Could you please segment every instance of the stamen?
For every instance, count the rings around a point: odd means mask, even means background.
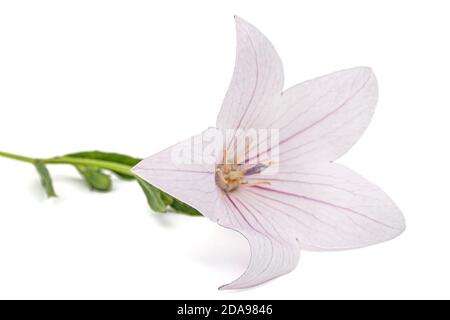
[[[227,151],[226,146],[224,146],[223,151],[223,164],[224,172],[226,173],[228,172],[227,159]]]
[[[245,176],[255,175],[260,173],[268,167],[272,163],[260,163],[253,165],[247,163],[239,164],[237,155],[235,154],[233,155],[233,159],[231,163],[228,162],[228,153],[226,148],[224,145],[223,154],[223,163],[217,165],[215,174],[215,178],[217,186],[221,189],[226,192],[231,192],[238,189],[240,187],[249,187],[261,185],[269,185],[272,183],[269,181],[259,181],[250,183],[242,180]]]
[[[259,182],[249,183],[241,183],[240,186],[246,186],[248,187],[262,185],[271,185],[271,182],[269,181],[257,181]]]
[[[224,176],[223,172],[218,167],[216,170],[216,182],[221,186],[225,186],[227,185],[227,181]]]
[[[233,160],[232,169],[236,171],[238,170],[238,160],[236,152],[233,157]]]
[[[249,154],[250,146],[251,142],[249,143],[248,144],[246,140],[245,149],[245,153],[244,155],[245,163],[248,163],[249,159],[247,158],[249,158]]]

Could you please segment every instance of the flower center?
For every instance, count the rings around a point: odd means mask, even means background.
[[[270,181],[260,181],[252,183],[248,183],[245,179],[246,176],[254,175],[260,173],[270,165],[270,163],[268,164],[261,163],[255,164],[238,164],[236,158],[234,158],[233,163],[228,163],[227,158],[227,153],[224,149],[223,164],[216,165],[215,179],[216,183],[223,191],[227,192],[231,192],[237,189],[241,186],[246,186],[248,187],[260,185],[271,185]]]

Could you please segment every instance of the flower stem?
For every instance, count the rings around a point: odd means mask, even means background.
[[[44,164],[60,164],[81,165],[95,167],[103,169],[110,170],[123,174],[131,176],[135,176],[131,171],[131,166],[126,165],[108,161],[92,159],[77,158],[73,157],[66,156],[43,159],[40,159],[23,156],[0,151],[0,157],[3,157],[19,161],[30,163],[35,163],[38,161]]]
[[[121,173],[126,175],[135,176],[131,171],[131,166],[126,165],[108,161],[91,159],[76,158],[72,157],[64,156],[62,157],[58,157],[40,160],[46,164],[64,164],[79,165],[90,166],[110,170]]]
[[[34,159],[29,157],[13,154],[5,152],[0,151],[0,157],[3,157],[11,159],[25,162],[32,163],[36,162],[37,159]]]
[[[162,213],[167,212],[168,208],[178,213],[194,216],[203,216],[200,212],[181,201],[165,193],[149,183],[141,179],[131,171],[132,167],[141,161],[141,159],[122,154],[107,152],[95,151],[81,152],[50,158],[34,158],[0,151],[0,157],[8,158],[14,160],[29,163],[35,166],[41,178],[41,182],[47,193],[48,198],[56,196],[55,192],[53,188],[52,179],[47,169],[46,165],[68,165],[75,166],[86,182],[93,190],[104,191],[111,191],[111,178],[108,174],[104,174],[101,170],[107,170],[126,180],[134,180],[138,182],[145,194],[148,204],[153,211]]]

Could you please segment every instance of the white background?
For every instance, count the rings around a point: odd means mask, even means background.
[[[59,199],[46,201],[33,166],[0,158],[0,298],[208,298],[212,299],[347,298],[450,298],[450,190],[449,186],[450,90],[449,1],[191,1],[0,1],[0,150],[43,158],[91,148],[147,156],[213,125],[233,70],[235,49],[234,14],[238,14],[262,30],[275,45],[284,63],[286,87],[307,79],[348,67],[367,65],[373,68],[379,81],[380,95],[377,111],[369,129],[355,147],[340,160],[380,186],[395,200],[406,216],[407,230],[402,236],[390,242],[360,250],[329,253],[303,253],[296,271],[253,289],[231,292],[218,292],[217,287],[234,279],[245,269],[249,254],[246,241],[234,232],[223,229],[204,219],[151,213],[138,186],[133,183],[117,183],[114,192],[108,194],[90,193],[70,167],[51,167]]]

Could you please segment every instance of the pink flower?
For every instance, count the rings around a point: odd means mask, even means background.
[[[238,279],[220,288],[233,289],[250,287],[287,273],[294,269],[299,260],[300,250],[339,250],[363,247],[391,239],[399,235],[405,228],[404,218],[395,204],[383,191],[348,168],[333,162],[347,151],[360,137],[368,125],[373,113],[377,99],[377,82],[370,68],[360,67],[340,71],[305,82],[283,91],[283,72],[281,60],[272,45],[255,27],[237,17],[237,59],[233,77],[215,127],[140,162],[133,170],[140,177],[198,210],[207,217],[223,226],[240,232],[250,242],[251,258],[247,269]]]

